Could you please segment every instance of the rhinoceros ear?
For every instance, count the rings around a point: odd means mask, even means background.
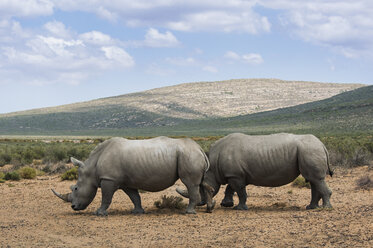
[[[76,159],[72,157],[70,159],[72,163],[76,166],[81,167],[79,168],[83,168],[85,165],[83,162]]]

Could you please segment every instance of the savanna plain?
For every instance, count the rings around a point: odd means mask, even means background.
[[[305,206],[309,204],[311,194],[310,189],[303,187],[296,187],[291,184],[274,188],[247,186],[249,211],[236,211],[231,208],[222,208],[219,203],[223,200],[225,185],[221,188],[215,199],[217,203],[213,213],[205,213],[205,207],[198,207],[196,216],[184,214],[185,209],[159,209],[153,204],[163,196],[179,196],[175,191],[176,186],[183,187],[179,180],[175,185],[161,192],[141,192],[142,203],[146,213],[142,215],[134,215],[129,212],[134,208],[129,198],[121,191],[116,192],[106,217],[98,217],[92,214],[99,207],[101,199],[100,188],[96,197],[86,210],[77,212],[73,211],[68,203],[63,202],[52,194],[52,188],[62,193],[67,193],[70,186],[76,181],[62,180],[61,173],[50,173],[60,168],[55,164],[63,164],[66,169],[73,166],[66,161],[51,163],[48,168],[44,165],[45,174],[40,173],[34,179],[23,179],[19,181],[3,180],[0,184],[0,247],[7,247],[373,247],[373,197],[372,182],[367,179],[373,178],[373,168],[371,160],[365,165],[352,168],[348,166],[334,166],[334,177],[327,177],[327,182],[333,191],[331,201],[333,209],[306,210]],[[10,169],[9,165],[2,165],[1,170]],[[91,148],[95,144],[86,144]],[[37,164],[36,159],[31,164]],[[187,198],[182,201],[187,204]],[[234,199],[238,203],[236,195]]]

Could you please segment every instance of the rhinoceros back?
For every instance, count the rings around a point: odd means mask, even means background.
[[[143,140],[129,140],[121,138],[112,139],[111,143],[107,146],[100,156],[97,163],[97,174],[100,179],[107,179],[112,180],[123,186],[131,188],[147,190],[148,191],[159,191],[169,187],[174,184],[179,177],[178,161],[180,160],[180,156],[184,156],[189,151],[184,147],[186,143],[181,140],[164,137],[153,138],[155,139]]]
[[[252,136],[237,133],[229,135],[215,143],[211,148],[210,153],[210,158],[211,168],[221,183],[227,183],[228,178],[236,177],[241,178],[245,178],[246,183],[261,186],[269,186],[271,187],[283,185],[289,183],[293,180],[300,174],[299,165],[299,158],[303,158],[309,148],[316,146],[323,147],[316,137],[303,135],[281,134]],[[320,164],[325,163],[320,160]],[[325,154],[320,155],[325,157]]]

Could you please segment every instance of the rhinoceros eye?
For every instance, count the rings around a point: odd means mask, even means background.
[[[78,187],[75,186],[74,189],[74,191],[77,191]]]

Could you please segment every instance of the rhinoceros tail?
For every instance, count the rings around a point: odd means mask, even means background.
[[[332,177],[334,173],[332,169],[331,171],[330,164],[329,154],[328,152],[325,146],[325,144],[323,147],[326,154],[327,162],[328,169],[330,177],[331,176]]]
[[[206,167],[205,172],[206,173],[210,167],[210,164],[208,156],[208,152],[204,152],[204,151],[201,147],[201,151],[204,157],[206,163]]]

